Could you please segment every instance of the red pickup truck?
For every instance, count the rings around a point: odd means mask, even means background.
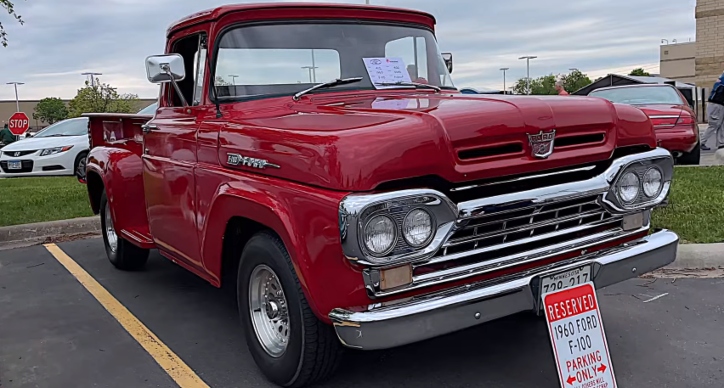
[[[652,123],[640,109],[587,97],[471,95],[461,94],[451,81],[452,55],[440,53],[434,33],[435,18],[424,12],[379,6],[279,3],[224,6],[192,15],[172,25],[167,32],[166,54],[146,58],[148,80],[162,85],[154,115],[88,114],[91,148],[85,173],[91,208],[100,215],[107,255],[114,266],[127,271],[143,268],[151,248],[217,287],[232,284],[237,290],[239,315],[250,352],[263,373],[277,385],[300,387],[330,376],[345,348],[366,350],[389,348],[424,340],[524,311],[540,313],[542,294],[588,281],[601,288],[655,270],[675,260],[679,236],[667,230],[650,231],[650,212],[667,198],[673,173],[673,155],[657,146]]]

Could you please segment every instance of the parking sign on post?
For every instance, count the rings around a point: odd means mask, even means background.
[[[29,119],[27,115],[23,112],[15,112],[10,118],[8,124],[8,129],[15,135],[21,135],[26,132],[29,128]]]
[[[546,318],[557,365],[561,386],[565,388],[617,388],[595,290],[593,283],[589,282],[580,285],[544,295],[543,300]]]

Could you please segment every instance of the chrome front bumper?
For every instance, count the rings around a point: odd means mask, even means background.
[[[661,230],[646,237],[620,246],[522,273],[476,283],[395,303],[377,305],[367,311],[357,312],[335,308],[329,315],[340,341],[347,347],[366,350],[385,349],[417,342],[453,332],[524,311],[537,311],[540,306],[538,287],[540,277],[589,264],[593,265],[592,279],[597,289],[629,279],[668,265],[675,260],[679,238],[674,232]]]

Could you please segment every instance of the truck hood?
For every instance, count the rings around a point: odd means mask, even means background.
[[[334,190],[353,191],[373,190],[382,183],[418,177],[436,176],[454,184],[540,171],[607,160],[617,146],[639,144],[656,145],[650,120],[640,110],[601,99],[569,96],[505,96],[415,93],[387,94],[383,95],[318,95],[302,102],[274,108],[267,106],[245,111],[243,115],[232,108],[231,118],[219,133],[219,160],[228,168],[251,168],[228,165],[228,153],[262,159],[279,166],[256,170],[262,173]],[[529,136],[555,131],[555,146],[552,154],[544,159],[534,156]]]

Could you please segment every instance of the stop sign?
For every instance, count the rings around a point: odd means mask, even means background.
[[[27,115],[23,112],[16,112],[10,117],[8,125],[9,130],[15,135],[21,135],[26,132],[29,128],[29,119]]]

